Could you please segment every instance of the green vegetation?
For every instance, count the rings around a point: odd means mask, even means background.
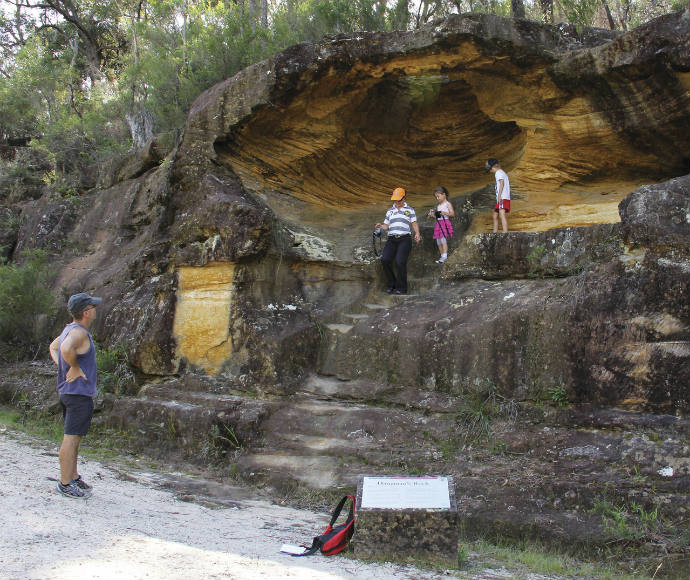
[[[630,566],[624,566],[620,560],[602,558],[595,561],[589,561],[571,556],[545,547],[539,543],[525,540],[518,545],[496,544],[480,539],[465,545],[470,556],[463,569],[468,570],[476,570],[488,567],[504,567],[516,571],[515,578],[527,577],[530,573],[562,577],[593,578],[600,580],[637,580],[641,578],[651,578],[658,561],[644,566],[640,566],[640,570],[625,570]],[[641,570],[649,574],[640,575]]]
[[[517,402],[506,398],[498,392],[498,386],[489,379],[482,380],[476,379],[471,387],[464,390],[461,396],[461,405],[455,413],[455,421],[456,427],[452,434],[446,439],[440,439],[435,441],[436,450],[444,461],[449,461],[455,458],[458,452],[468,446],[480,446],[492,455],[503,455],[507,450],[506,444],[494,435],[492,425],[496,422],[513,422],[517,419],[519,412],[519,406]],[[423,430],[422,434],[428,438],[432,436]]]
[[[203,445],[201,451],[202,455],[210,464],[227,467],[228,461],[233,459],[243,451],[244,447],[234,430],[233,426],[220,422],[212,425],[208,439]],[[237,466],[230,462],[230,467],[231,471],[235,470]],[[236,475],[232,472],[231,475]]]
[[[565,386],[561,385],[556,385],[548,388],[548,392],[550,399],[552,403],[559,407],[564,407],[570,404]]]
[[[51,322],[57,311],[55,298],[49,289],[53,274],[50,269],[46,254],[42,250],[22,253],[22,263],[0,264],[0,360],[8,361],[37,355],[41,349],[45,349],[52,329]]]
[[[92,163],[117,153],[141,147],[155,135],[162,145],[173,144],[193,101],[204,90],[284,48],[305,41],[317,41],[329,34],[350,34],[361,30],[386,31],[414,29],[453,13],[491,12],[501,16],[515,15],[555,23],[568,21],[577,25],[629,29],[667,11],[687,6],[687,0],[651,3],[645,0],[608,0],[605,12],[601,0],[520,0],[422,0],[413,4],[405,0],[276,0],[272,2],[199,0],[120,1],[86,0],[82,2],[25,0],[9,3],[0,14],[0,140],[31,141],[31,147],[40,152],[51,169],[27,169],[23,164],[7,169],[14,190],[6,195],[16,199],[18,187],[40,192],[41,181],[76,196],[83,191],[82,178]]]
[[[63,435],[63,424],[61,415],[43,410],[27,400],[27,404],[20,407],[21,411],[0,406],[0,425],[59,445]],[[103,426],[94,421],[90,428],[88,436],[84,438],[80,448],[80,453],[96,459],[122,458],[124,453],[132,449],[135,438],[134,434]]]
[[[98,387],[100,393],[112,393],[116,395],[133,394],[136,387],[136,379],[128,358],[127,348],[125,344],[121,342],[114,345],[108,348],[102,348],[97,345],[96,352],[96,356],[99,379]]]
[[[462,569],[464,565],[465,567],[469,561],[469,553],[465,545],[460,544],[458,548],[458,554],[457,558],[458,564],[458,568]]]
[[[0,216],[0,231],[15,231],[19,229],[23,221],[23,217],[20,213],[16,213],[6,208]]]
[[[562,0],[561,5],[568,21],[579,26],[587,25],[587,23],[592,22],[597,13],[601,8],[601,0]]]
[[[638,542],[647,539],[653,539],[661,530],[658,508],[646,510],[639,504],[634,501],[630,502],[620,501],[615,502],[607,498],[601,498],[595,502],[590,512],[596,514],[601,514],[603,528],[618,541],[626,541],[633,540]]]
[[[497,385],[488,378],[483,381],[476,379],[473,387],[464,392],[462,397],[463,405],[456,413],[456,423],[458,427],[460,442],[462,446],[476,442],[489,442],[492,434],[491,424],[493,420],[513,421],[517,419],[519,408],[518,404],[514,401],[507,399],[499,393]],[[503,447],[499,443],[497,448]]]
[[[532,250],[526,257],[527,263],[528,261],[529,271],[528,275],[531,277],[537,277],[539,268],[540,268],[542,259],[547,251],[545,245],[537,245]]]
[[[32,436],[58,443],[62,439],[63,429],[62,419],[59,416],[37,411],[29,396],[25,393],[21,393],[13,403],[13,408],[8,408],[0,406],[0,424],[11,428],[15,428]]]

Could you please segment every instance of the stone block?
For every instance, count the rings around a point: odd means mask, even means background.
[[[457,567],[457,558],[459,537],[458,518],[453,478],[448,476],[405,477],[385,476],[363,476],[358,481],[355,521],[355,532],[352,542],[354,553],[359,558],[398,561],[420,561],[448,567]]]

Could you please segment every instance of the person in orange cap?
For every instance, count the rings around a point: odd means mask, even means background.
[[[407,263],[412,245],[412,231],[414,231],[415,242],[419,243],[421,238],[415,210],[405,202],[406,193],[403,188],[399,187],[393,190],[391,200],[395,203],[387,212],[383,223],[377,222],[374,228],[387,231],[388,235],[386,243],[382,252],[381,259],[387,282],[386,293],[407,294]],[[397,273],[393,270],[393,262],[395,262]]]

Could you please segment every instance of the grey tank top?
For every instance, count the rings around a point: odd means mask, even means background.
[[[91,397],[95,397],[97,393],[97,370],[95,348],[91,335],[86,327],[78,323],[70,323],[64,329],[59,337],[58,354],[58,382],[57,387],[60,394],[82,395]],[[77,360],[80,367],[87,378],[80,377],[71,382],[66,382],[66,376],[69,366],[63,359],[60,351],[60,347],[63,341],[69,333],[74,327],[80,327],[87,331],[90,343],[90,349],[85,353],[77,356]]]

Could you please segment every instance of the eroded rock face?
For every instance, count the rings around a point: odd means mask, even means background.
[[[427,192],[440,182],[451,190],[459,207],[467,194],[491,180],[481,170],[486,156],[498,156],[511,174],[514,196],[511,229],[544,230],[560,225],[582,225],[618,222],[617,203],[638,184],[685,172],[687,162],[677,137],[688,125],[688,21],[684,13],[665,18],[620,38],[602,30],[579,35],[572,29],[478,15],[455,17],[412,33],[390,35],[369,33],[354,38],[335,37],[314,45],[298,45],[245,70],[201,95],[193,107],[173,167],[172,259],[179,266],[201,267],[213,260],[241,265],[231,271],[259,303],[244,300],[245,315],[266,302],[290,305],[302,299],[334,307],[322,293],[313,291],[315,278],[321,287],[343,267],[371,263],[367,243],[371,226],[385,211],[389,191],[398,184],[407,187],[409,201],[420,209],[433,201]],[[542,269],[563,276],[582,266],[565,255],[546,265],[534,254],[522,275],[535,276]],[[470,196],[469,233],[484,231],[491,214],[481,209],[492,202],[490,196]],[[292,270],[267,279],[258,263],[288,266]],[[238,354],[250,338],[251,326],[235,320],[228,325],[245,328],[237,337]],[[370,286],[377,273],[370,268],[353,286]],[[651,99],[654,107],[633,106]],[[190,364],[204,366],[203,361],[195,359]]]
[[[114,308],[99,325],[109,340],[126,338],[133,344],[133,358],[145,373],[167,374],[189,366],[219,372],[224,366],[236,372],[250,364],[247,344],[261,345],[266,306],[298,306],[296,328],[312,327],[310,308],[327,313],[367,297],[377,283],[376,261],[371,250],[371,226],[383,216],[391,188],[402,184],[420,213],[434,201],[428,192],[440,182],[449,188],[458,209],[458,234],[483,232],[491,216],[492,192],[475,193],[492,179],[481,170],[486,156],[497,156],[510,173],[514,192],[511,230],[542,231],[560,225],[576,226],[618,222],[617,203],[638,184],[680,174],[688,168],[683,139],[689,125],[688,11],[665,17],[624,35],[590,29],[579,35],[574,29],[479,15],[456,16],[414,32],[329,38],[317,44],[301,44],[253,66],[202,94],[193,106],[180,147],[164,162],[154,144],[130,162],[118,161],[119,184],[75,202],[31,202],[15,248],[47,247],[61,259],[60,287],[100,291]],[[484,252],[484,264],[472,271],[455,268],[453,276],[502,277],[501,260],[523,263],[522,276],[571,274],[590,258],[575,247],[553,258],[535,255],[550,244],[548,234],[527,243],[495,239],[503,248],[471,237],[457,259],[476,264],[471,252]],[[233,298],[229,311],[201,326],[183,309],[184,277],[213,287],[218,264],[225,264],[224,292]],[[420,289],[435,282],[427,262],[435,251],[431,244],[411,259],[411,275]],[[211,362],[183,342],[200,344],[215,332],[231,340]],[[662,235],[683,236],[682,211],[673,217],[679,224]],[[592,248],[602,261],[620,250]],[[528,250],[529,261],[514,260]],[[277,371],[299,376],[292,368]]]
[[[151,157],[123,165],[127,180],[75,201],[27,203],[15,249],[42,247],[52,251],[65,292],[88,290],[106,299],[94,332],[106,343],[127,342],[133,364],[145,375],[181,375],[161,385],[146,384],[137,397],[108,398],[100,421],[138,431],[165,451],[205,461],[224,452],[248,481],[280,487],[348,485],[361,472],[452,472],[465,490],[460,509],[468,525],[496,534],[540,535],[562,545],[611,542],[610,534],[591,511],[600,499],[591,489],[602,481],[611,481],[615,502],[640,500],[625,478],[637,468],[663,499],[663,516],[680,521],[687,516],[670,507],[687,501],[690,389],[690,181],[685,140],[690,132],[689,15],[685,10],[626,34],[574,30],[483,16],[454,17],[416,32],[331,38],[317,44],[293,47],[204,92],[194,105],[180,147],[158,166]],[[435,202],[429,192],[438,183],[450,188],[458,216],[449,262],[438,266],[431,220],[420,219],[424,241],[413,249],[409,270],[411,297],[384,296],[371,230],[387,209],[390,189],[403,184],[420,216]],[[510,173],[514,196],[509,235],[488,233],[493,207],[492,177],[481,169],[487,156],[498,156]],[[480,436],[467,436],[469,421],[480,421]],[[676,480],[658,473],[672,466]],[[646,494],[645,510],[656,505]]]
[[[592,32],[586,42],[572,30],[521,21],[508,21],[485,15],[457,16],[415,32],[394,35],[364,34],[355,38],[338,37],[315,45],[298,45],[248,69],[202,95],[190,115],[181,155],[200,152],[233,169],[247,188],[270,198],[290,195],[311,204],[352,209],[383,201],[394,186],[406,186],[413,204],[440,182],[453,193],[472,192],[487,181],[481,169],[487,156],[497,156],[510,173],[517,199],[512,216],[516,229],[540,230],[561,225],[583,225],[617,220],[615,205],[637,185],[685,173],[689,163],[683,142],[690,128],[689,101],[688,23],[686,15],[675,14],[619,38],[602,31]]]

